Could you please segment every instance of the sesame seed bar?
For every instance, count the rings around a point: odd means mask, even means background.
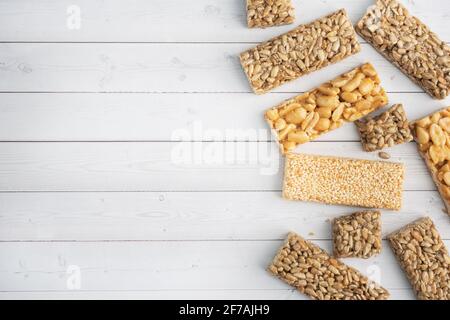
[[[388,236],[389,243],[401,266],[405,272],[419,300],[450,300],[450,258],[447,250],[433,222],[430,218],[426,217],[418,220],[408,225]]]
[[[257,94],[263,94],[285,83],[342,60],[347,57],[359,52],[360,48],[354,28],[347,15],[344,9],[306,25],[301,25],[289,32],[274,38],[240,54],[240,61],[253,91]]]
[[[441,110],[424,118],[411,123],[411,129],[418,145],[418,149],[420,154],[424,160],[443,200],[447,209],[447,213],[450,213],[450,106],[449,108]]]
[[[311,201],[331,204],[400,210],[402,203],[402,197],[404,174],[404,165],[399,163],[353,159],[289,153],[286,157],[283,186],[283,198],[290,200]]]
[[[306,93],[287,100],[265,112],[265,118],[278,142],[282,154],[291,151],[301,144],[311,141],[324,134],[340,127],[347,122],[352,122],[388,104],[388,98],[384,90],[380,85],[380,79],[377,72],[369,62]]]
[[[273,26],[284,25],[293,23],[295,19],[295,12],[290,0],[247,0],[247,23],[249,28],[255,28],[253,27],[263,28]]]
[[[362,146],[365,151],[370,152],[377,150],[381,150],[387,147],[409,142],[413,140],[413,137],[410,130],[408,121],[404,110],[402,104],[396,104],[383,113],[375,117],[362,119],[355,122],[360,134]]]
[[[338,258],[355,257],[366,259],[381,252],[381,213],[378,211],[362,211],[334,219],[332,228],[333,232],[333,255]]]
[[[329,256],[327,252],[311,242],[305,240],[295,233],[290,233],[282,246],[268,268],[269,272],[295,288],[300,292],[318,300],[383,300],[389,298],[389,292],[379,285],[373,282],[356,270]]]
[[[435,99],[444,99],[450,92],[450,47],[442,41],[424,24],[417,18],[409,14],[406,8],[396,0],[377,0],[376,5],[370,7],[365,15],[358,23],[356,27],[357,32],[379,52],[406,74],[412,80],[420,86]]]

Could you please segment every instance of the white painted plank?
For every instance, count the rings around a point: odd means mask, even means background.
[[[85,299],[90,300],[164,300],[168,299],[174,300],[305,300],[309,298],[291,289],[261,290],[165,290],[143,291],[84,291],[80,290],[54,291],[41,292],[43,291],[27,292],[0,292],[0,300],[52,300],[56,299],[71,300]],[[391,300],[411,300],[415,299],[414,295],[411,289],[390,289]]]
[[[81,43],[1,43],[0,48],[0,92],[143,92],[251,92],[250,88],[238,59],[238,54],[254,45],[248,44],[157,44],[151,43],[139,44],[133,43],[123,44],[111,43],[103,44]],[[369,61],[373,63],[379,72],[385,88],[390,92],[422,92],[421,88],[414,84],[394,66],[380,55],[369,44],[364,44],[360,53],[341,62],[278,88],[275,92],[298,92],[308,90],[318,85],[354,68],[362,63]]]
[[[141,193],[0,193],[0,241],[41,241],[56,240],[60,241],[141,240],[260,240],[278,239],[286,229],[292,229],[313,239],[331,239],[330,222],[334,218],[356,211],[357,208],[288,201],[282,199],[279,192],[183,192],[177,193],[157,192]],[[383,236],[400,228],[410,221],[425,216],[431,216],[444,240],[450,238],[450,227],[448,215],[442,211],[444,206],[437,192],[418,192],[406,191],[404,195],[404,206],[400,212],[383,211]]]
[[[1,95],[0,114],[0,141],[170,141],[177,132],[187,132],[186,140],[205,141],[212,139],[249,141],[260,140],[271,140],[263,116],[264,110],[295,95],[291,93],[276,93],[259,96],[250,93],[224,94],[101,94],[25,94],[11,93]],[[418,119],[450,104],[450,100],[442,102],[432,100],[424,93],[390,93],[390,104],[403,103],[409,119]],[[321,141],[359,141],[359,135],[353,125],[347,125],[320,138]]]
[[[205,191],[280,190],[282,181],[282,163],[276,143],[267,142],[209,142],[93,143],[0,143],[0,191]],[[404,186],[406,190],[436,190],[423,162],[418,154],[414,142],[393,147],[389,151],[393,161],[405,163],[407,171]],[[377,153],[363,153],[360,142],[312,142],[297,148],[304,153],[319,154],[379,160]]]
[[[170,41],[183,42],[201,41],[206,42],[230,41],[249,42],[262,41],[268,38],[289,30],[298,24],[306,23],[343,7],[347,9],[353,22],[360,19],[368,6],[375,2],[371,0],[326,0],[322,1],[300,0],[293,0],[297,17],[294,25],[282,27],[270,28],[263,30],[246,28],[245,0],[198,0],[194,1],[184,0],[136,0],[124,2],[119,0],[98,1],[86,0],[48,0],[44,2],[38,2],[31,0],[1,0],[0,5],[0,41],[141,41],[164,42]],[[446,0],[416,0],[414,1],[402,1],[413,13],[417,15],[445,40],[450,41],[450,32],[447,27],[447,20],[450,10]],[[80,12],[80,28],[77,27],[77,8]]]
[[[86,291],[123,290],[131,291],[144,290],[215,290],[246,289],[261,290],[290,288],[286,284],[268,274],[266,268],[282,241],[224,241],[140,242],[86,242],[82,243],[72,242],[6,242],[0,243],[0,285],[3,291],[44,291],[53,290],[64,291],[78,284],[75,280],[79,279],[79,288]],[[406,289],[410,287],[386,241],[383,242],[384,249],[380,255],[367,259],[345,259],[346,263],[356,268],[366,275],[373,276],[383,285],[390,289]],[[328,251],[331,247],[331,241],[313,241]],[[450,243],[447,239],[446,246]]]

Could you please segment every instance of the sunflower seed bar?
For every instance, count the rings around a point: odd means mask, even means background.
[[[450,92],[450,48],[434,33],[416,17],[410,15],[405,7],[396,0],[377,0],[376,5],[369,8],[366,14],[355,28],[361,36],[370,43],[383,55],[400,69],[435,99],[444,99]]]
[[[402,197],[404,174],[404,166],[400,163],[385,162],[322,156],[288,153],[286,157],[283,186],[283,198],[290,200],[312,201],[333,204],[400,210],[402,203]]]
[[[388,236],[390,245],[400,264],[407,276],[419,300],[450,300],[450,258],[443,242],[431,219],[427,217],[416,221],[408,225],[396,232]]]
[[[446,206],[448,212],[450,215],[450,106],[449,108],[441,110],[420,120],[414,121],[411,126],[415,139],[418,145],[419,153],[425,161],[427,166],[441,196]]]
[[[364,258],[368,258],[381,252],[381,213],[378,211],[363,211],[337,218],[333,220],[333,253],[335,257],[340,258],[353,257]]]
[[[288,100],[268,110],[265,114],[265,118],[278,142],[283,154],[292,150],[299,145],[315,139],[321,135],[337,128],[347,122],[352,122],[384,106],[389,102],[384,90],[380,85],[380,80],[376,71],[371,64],[367,63],[311,91]]]
[[[290,233],[270,265],[268,271],[290,285],[294,287],[300,292],[318,300],[383,300],[389,298],[389,292],[363,275],[358,271],[329,256],[327,252],[314,244],[305,240],[294,233]]]
[[[251,28],[257,27],[262,28],[273,26],[289,24],[293,23],[295,19],[295,12],[290,0],[247,0],[247,19],[248,27]]]
[[[265,93],[287,82],[337,62],[360,51],[360,47],[352,24],[348,18],[344,9],[306,25],[302,25],[287,33],[279,36],[240,54],[240,60],[253,91],[258,94]]]
[[[401,104],[397,104],[377,117],[359,120],[355,122],[356,126],[358,127],[361,138],[361,142],[365,151],[371,152],[377,150],[381,150],[384,148],[412,141],[413,137],[410,130],[408,121],[402,105]]]

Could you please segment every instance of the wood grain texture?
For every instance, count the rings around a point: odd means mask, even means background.
[[[271,142],[171,142],[85,143],[81,142],[67,143],[46,143],[13,142],[0,144],[0,191],[183,191],[246,191],[281,190],[283,159],[280,155],[276,144]],[[429,175],[423,160],[419,157],[414,142],[396,146],[390,149],[391,161],[404,163],[406,167],[404,190],[414,190],[431,191],[436,189]],[[298,147],[301,152],[373,160],[379,160],[377,153],[363,153],[360,142],[312,142]]]
[[[89,291],[110,290],[180,290],[188,288],[192,290],[221,289],[227,290],[236,289],[254,290],[285,289],[290,287],[272,276],[265,269],[283,241],[275,241],[233,241],[113,242],[24,242],[0,243],[0,255],[9,258],[0,260],[3,291],[30,291],[67,290],[68,277],[79,271],[80,279],[80,289]],[[374,277],[388,289],[410,289],[406,276],[401,276],[400,268],[386,241],[383,241],[383,250],[381,254],[368,260],[360,259],[345,259],[345,263],[356,268],[366,275]],[[331,250],[331,241],[320,241],[313,241],[326,250]]]
[[[214,139],[246,141],[264,141],[271,140],[267,125],[263,118],[264,111],[286,99],[290,98],[295,94],[289,93],[276,93],[259,96],[248,93],[180,94],[78,94],[54,93],[32,94],[11,93],[1,95],[2,101],[0,105],[0,141],[171,141],[179,135],[184,135],[184,141],[206,141]],[[419,119],[450,104],[450,100],[433,101],[424,93],[389,93],[390,104],[403,103],[409,120]],[[353,124],[348,124],[329,134],[320,137],[317,141],[359,141],[359,135]]]
[[[204,43],[188,43],[184,44],[174,43],[163,44],[147,43],[61,43],[0,43],[0,92],[146,92],[155,93],[168,92],[172,93],[215,92],[251,92],[250,87],[238,59],[239,53],[254,46],[253,44]],[[383,87],[389,92],[424,92],[421,88],[414,84],[394,66],[380,55],[369,44],[363,44],[361,53],[346,59],[341,62],[279,87],[273,92],[299,92],[306,91],[358,66],[363,63],[370,61],[380,74]]]
[[[128,1],[126,6],[119,0],[98,1],[86,0],[48,0],[39,4],[32,0],[1,0],[0,5],[0,41],[50,41],[141,42],[260,42],[289,30],[296,25],[306,23],[339,9],[346,8],[352,21],[357,22],[363,15],[368,6],[375,2],[371,0],[324,0],[320,1],[302,0],[292,0],[296,13],[296,20],[293,25],[262,30],[249,30],[246,25],[245,0],[198,0],[194,1],[182,0],[136,0]],[[446,19],[450,13],[447,0],[421,1],[403,1],[413,14],[417,15],[445,40],[450,41],[450,32],[447,27]],[[80,11],[80,29],[68,28],[67,19],[73,26],[75,10],[70,8],[75,5]]]
[[[331,220],[342,215],[354,212],[359,209],[342,206],[333,206],[314,203],[285,201],[281,197],[281,192],[182,192],[74,193],[0,193],[0,241],[66,241],[177,240],[271,240],[280,238],[286,230],[293,230],[311,239],[331,239]],[[383,236],[393,232],[411,221],[424,216],[431,216],[444,239],[450,239],[450,229],[449,218],[442,210],[444,206],[437,192],[408,191],[404,193],[404,206],[401,212],[382,211]]]
[[[7,292],[0,292],[0,300],[6,299],[19,300],[23,299],[38,300],[50,300],[54,299],[75,300],[83,299],[94,300],[101,300],[108,299],[115,300],[119,299],[132,300],[163,300],[167,299],[186,300],[236,300],[237,298],[247,300],[304,300],[308,299],[294,290],[285,288],[287,289],[267,290],[225,290],[221,289],[213,290],[158,290],[148,291],[144,290],[138,291],[119,290],[113,291],[85,291],[81,290],[51,291],[29,291]],[[411,289],[390,289],[391,300],[410,300],[414,299],[414,295]]]
[[[450,104],[450,99],[434,101],[363,41],[362,52],[356,56],[279,88],[276,92],[260,96],[252,94],[238,60],[238,54],[260,42],[343,7],[355,23],[374,0],[293,0],[298,15],[295,25],[252,31],[245,26],[244,0],[132,0],[128,1],[58,0],[0,0],[0,299],[113,299],[306,299],[298,293],[266,273],[265,269],[288,230],[298,232],[327,249],[331,248],[329,222],[335,217],[358,210],[349,207],[285,201],[280,197],[282,160],[263,120],[264,110],[296,94],[310,89],[366,61],[372,62],[379,72],[391,103],[403,103],[410,120],[420,118]],[[410,143],[387,150],[394,160],[407,165],[403,210],[399,212],[382,211],[384,235],[421,216],[431,216],[449,249],[450,226],[443,204],[414,145]],[[410,286],[385,241],[382,255],[368,261],[349,259],[344,260],[368,275],[381,271],[381,283],[390,290],[393,299],[414,299]],[[363,152],[354,125],[348,125],[300,148],[296,151],[377,160],[377,154]],[[450,3],[446,0],[403,0],[404,4],[444,40],[450,41],[448,22]],[[73,266],[81,270],[81,288],[72,291],[67,285]],[[69,28],[79,8],[81,17],[79,29]]]

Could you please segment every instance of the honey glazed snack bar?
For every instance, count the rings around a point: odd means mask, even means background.
[[[389,298],[389,292],[384,288],[373,282],[356,270],[329,256],[328,253],[316,245],[302,238],[294,233],[290,233],[270,265],[268,271],[288,284],[294,287],[300,292],[318,300],[383,300]]]
[[[311,201],[331,204],[400,210],[402,203],[402,198],[404,174],[404,164],[381,161],[374,161],[333,157],[289,153],[286,157],[283,186],[283,198],[290,200]]]
[[[266,111],[265,118],[278,142],[282,153],[284,154],[294,149],[299,145],[315,139],[321,135],[340,127],[347,122],[352,122],[384,106],[389,102],[384,89],[380,86],[380,78],[372,65],[367,63],[326,83],[311,91],[288,100]]]
[[[425,161],[427,166],[441,196],[446,206],[448,214],[450,207],[450,107],[439,111],[422,119],[415,121],[411,124],[411,128],[418,146],[419,152],[422,157]]]
[[[293,23],[295,19],[295,12],[290,0],[247,0],[247,23],[249,28],[257,27],[262,28],[273,26],[284,25]]]
[[[438,232],[430,218],[422,218],[408,225],[388,236],[389,243],[401,266],[405,272],[417,296],[421,300],[450,300],[450,258],[443,242]]]
[[[377,50],[407,75],[412,80],[419,85],[435,99],[444,99],[450,93],[450,47],[443,41],[416,17],[410,15],[405,7],[396,0],[377,0],[376,5],[369,8],[366,14],[358,23],[356,27],[357,32]]]
[[[387,147],[409,142],[413,140],[413,137],[410,130],[408,121],[402,105],[397,103],[388,110],[377,116],[372,118],[366,118],[356,121],[355,123],[358,128],[360,135],[364,151],[371,152],[377,150],[381,150]]]
[[[340,10],[332,14],[306,25],[302,25],[287,33],[272,39],[240,54],[241,63],[253,91],[258,94],[265,93],[285,83],[342,60],[347,57],[359,52],[360,48],[354,28],[347,16],[345,10]]]
[[[382,243],[381,240],[381,213],[378,211],[362,211],[334,219],[332,228],[333,238],[333,255],[338,258],[355,257],[366,259],[381,252]]]

